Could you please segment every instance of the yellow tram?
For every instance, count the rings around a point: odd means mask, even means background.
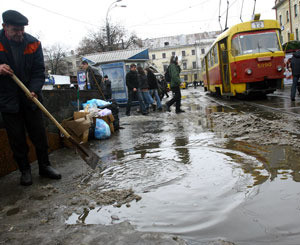
[[[283,84],[284,60],[284,54],[279,37],[280,28],[279,23],[275,20],[261,20],[257,20],[241,23],[231,27],[226,31],[219,35],[202,60],[202,74],[205,91],[210,91],[221,95],[230,96],[235,96],[241,94],[247,95],[253,93],[261,93],[266,94],[274,92],[278,88],[282,88]]]

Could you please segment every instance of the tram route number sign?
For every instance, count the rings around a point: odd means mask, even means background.
[[[272,67],[272,63],[270,62],[265,63],[257,64],[258,68],[263,68]]]
[[[264,22],[262,21],[255,21],[257,22],[252,22],[251,25],[252,29],[255,29],[264,28]]]

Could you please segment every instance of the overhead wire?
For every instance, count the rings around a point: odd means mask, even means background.
[[[205,4],[207,2],[211,2],[211,0],[203,0],[203,1],[199,3],[188,7],[180,10],[178,10],[169,14],[165,15],[162,16],[157,18],[148,20],[148,21],[143,23],[130,26],[130,27],[143,26],[144,26],[153,21],[157,21],[163,19],[164,19],[177,14],[185,11],[192,8]]]
[[[90,25],[95,27],[99,27],[99,25],[97,25],[87,22],[83,20],[78,19],[73,17],[62,14],[46,8],[29,2],[24,0],[19,0],[24,3],[32,6],[43,10],[56,15],[69,19],[74,21],[79,22],[83,24]]]

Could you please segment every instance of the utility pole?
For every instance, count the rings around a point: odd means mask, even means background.
[[[108,51],[112,51],[112,42],[110,32],[109,17],[109,13],[113,8],[118,7],[128,7],[125,5],[117,5],[116,3],[123,1],[121,0],[117,0],[113,2],[110,5],[107,10],[106,17],[106,29],[107,41]]]

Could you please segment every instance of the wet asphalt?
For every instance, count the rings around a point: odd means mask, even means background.
[[[183,91],[182,105],[186,113],[176,114],[173,107],[171,112],[153,112],[146,116],[141,116],[135,111],[131,117],[121,116],[122,130],[107,142],[94,142],[93,149],[100,149],[105,168],[101,181],[93,180],[100,190],[119,188],[131,188],[142,197],[142,201],[132,204],[130,208],[123,206],[117,209],[111,205],[89,212],[84,222],[91,224],[109,224],[112,212],[119,217],[119,222],[128,221],[142,231],[165,232],[178,235],[185,239],[191,244],[220,239],[240,244],[299,244],[300,235],[299,202],[300,159],[297,151],[288,146],[280,146],[276,145],[262,146],[241,141],[237,141],[233,138],[223,138],[213,132],[214,124],[209,115],[214,112],[253,112],[262,117],[271,120],[280,120],[281,116],[275,116],[280,112],[284,115],[298,117],[288,112],[299,113],[300,100],[297,96],[295,103],[289,100],[289,86],[265,98],[244,100],[217,98],[206,93],[200,87],[196,89],[192,88]],[[70,224],[75,223],[78,218],[78,214],[72,214],[66,222]]]

